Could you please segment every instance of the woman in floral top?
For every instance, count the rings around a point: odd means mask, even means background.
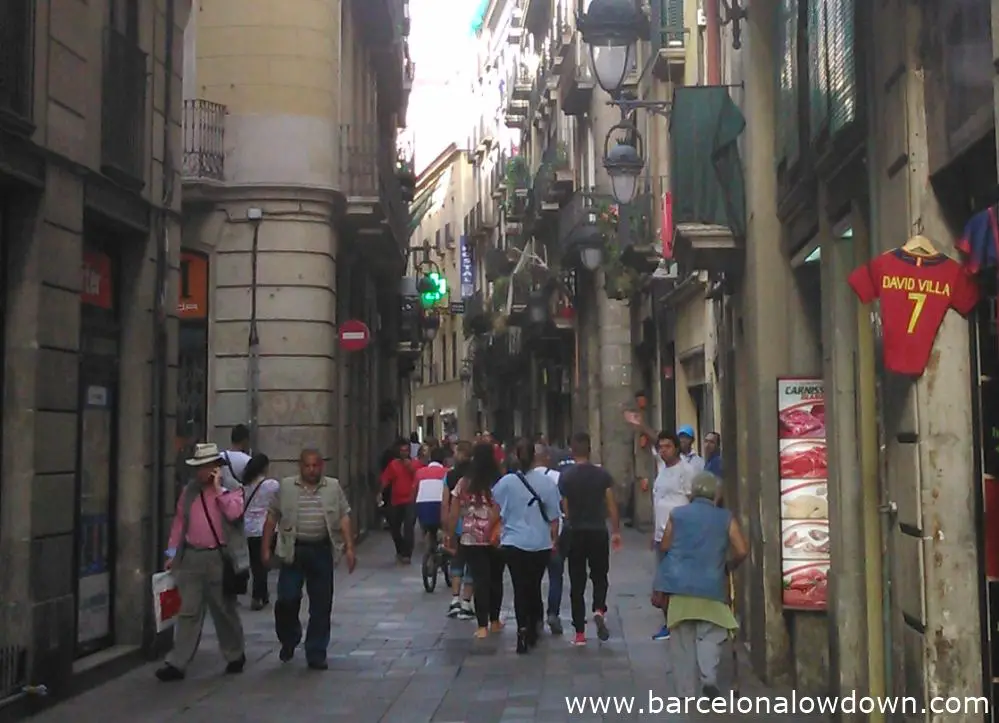
[[[478,624],[475,637],[480,639],[502,630],[503,625],[499,618],[502,604],[504,563],[494,540],[494,531],[499,522],[499,509],[492,497],[492,488],[501,475],[491,444],[480,443],[474,447],[467,476],[460,479],[451,495],[458,503],[451,506],[447,529],[451,533],[447,542],[449,549],[454,547],[451,542],[457,534],[459,520],[461,524],[460,540],[472,577],[475,581],[474,590],[475,611]]]

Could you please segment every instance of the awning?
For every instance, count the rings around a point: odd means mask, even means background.
[[[745,119],[724,86],[692,86],[677,88],[674,93],[670,122],[671,148],[671,183],[674,231],[674,256],[684,271],[703,270],[711,272],[738,273],[744,261],[744,243],[746,235],[745,182],[738,141],[745,127]]]
[[[745,127],[745,118],[731,98],[727,86],[692,86],[677,88],[674,92],[670,121],[671,141],[671,172],[674,224],[692,223],[728,227],[736,237],[745,238],[745,181],[737,142]]]

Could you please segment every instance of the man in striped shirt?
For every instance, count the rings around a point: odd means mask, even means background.
[[[278,493],[271,502],[261,544],[261,557],[264,565],[268,565],[271,557],[271,542],[278,533],[275,555],[281,562],[274,613],[277,633],[281,646],[279,657],[283,663],[291,660],[303,634],[300,618],[303,585],[309,593],[309,622],[305,634],[304,648],[308,667],[315,670],[328,670],[326,658],[330,637],[335,563],[341,551],[347,562],[349,572],[353,572],[356,562],[349,503],[337,479],[323,475],[323,457],[317,449],[307,449],[300,456],[300,475],[282,479]]]

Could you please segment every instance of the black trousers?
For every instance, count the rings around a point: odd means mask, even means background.
[[[552,554],[551,550],[527,551],[506,545],[503,550],[507,566],[509,567],[513,588],[515,613],[519,630],[535,629],[542,623],[544,612],[542,599],[541,584]]]
[[[580,530],[572,529],[570,533],[570,539],[568,555],[568,568],[570,584],[570,597],[573,626],[576,632],[585,632],[586,610],[584,598],[588,573],[593,586],[592,612],[604,612],[606,608],[610,552],[609,533],[605,530]]]
[[[462,547],[465,560],[474,581],[473,590],[475,611],[478,627],[486,627],[488,623],[499,621],[503,598],[503,573],[505,564],[500,550],[490,545],[470,545]]]
[[[265,602],[269,602],[268,580],[269,568],[263,565],[261,553],[262,551],[262,537],[248,537],[247,541],[250,558],[250,563],[252,579],[251,598],[258,601]]]
[[[392,505],[388,509],[388,519],[390,527],[390,533],[393,539],[397,556],[405,558],[411,558],[414,550],[414,528],[416,520],[416,511],[415,504]]]

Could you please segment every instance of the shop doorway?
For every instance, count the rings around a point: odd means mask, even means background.
[[[5,358],[5,345],[4,336],[7,305],[7,281],[8,271],[7,267],[8,257],[7,251],[9,230],[9,222],[6,210],[8,199],[0,195],[0,359]],[[5,365],[0,363],[0,389],[4,388],[3,372]],[[2,511],[3,500],[2,485],[0,485],[0,520],[3,520]],[[0,450],[2,450],[3,433],[2,418],[0,416]],[[0,685],[0,696],[4,691]]]
[[[81,338],[76,496],[76,654],[81,657],[110,646],[113,641],[113,607],[115,584],[115,548],[117,482],[118,374],[120,330],[118,324],[118,260],[106,251],[87,245],[83,254],[83,283],[81,295]]]
[[[181,251],[180,276],[177,313],[179,320],[176,431],[176,497],[188,479],[187,467],[179,461],[187,456],[193,444],[208,439],[207,399],[208,389],[208,282],[209,263],[207,256],[196,252]]]

